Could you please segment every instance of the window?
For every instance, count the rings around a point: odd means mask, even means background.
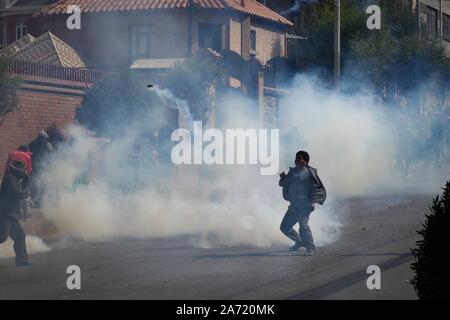
[[[450,16],[444,15],[443,18],[443,37],[446,41],[450,41]]]
[[[0,0],[0,9],[4,9],[9,8],[15,5],[18,0]]]
[[[222,51],[222,26],[221,24],[199,23],[199,48],[210,48],[216,51]]]
[[[4,39],[5,34],[6,32],[5,28],[5,24],[4,23],[0,23],[0,48],[3,48],[6,44],[6,39]]]
[[[0,9],[4,9],[8,8],[9,4],[9,0],[0,0]]]
[[[427,32],[428,38],[432,39],[436,39],[438,34],[437,29],[438,31],[438,26],[437,11],[429,7],[427,7],[426,12],[425,11],[427,18]]]
[[[132,62],[137,59],[146,58],[150,58],[150,40],[151,26],[145,25],[143,26],[131,26],[129,30],[130,35],[129,40],[130,38],[130,58]]]
[[[20,21],[19,20],[16,24],[16,40],[20,39],[21,38],[27,34],[27,28],[26,24]]]
[[[256,30],[250,30],[250,50],[255,52],[256,50]]]

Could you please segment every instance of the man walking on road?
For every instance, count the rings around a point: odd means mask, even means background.
[[[280,228],[282,233],[295,242],[289,251],[295,251],[302,247],[306,247],[306,255],[313,255],[315,251],[315,247],[311,230],[308,223],[310,214],[315,209],[315,203],[323,204],[326,198],[326,191],[320,179],[317,174],[317,170],[308,165],[310,159],[309,154],[305,151],[300,151],[296,153],[295,164],[295,168],[291,168],[286,176],[284,172],[280,174],[280,179],[279,184],[283,189],[283,198],[291,203],[281,223]],[[299,222],[299,232],[293,229],[293,226]]]

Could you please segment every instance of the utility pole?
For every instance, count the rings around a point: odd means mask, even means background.
[[[419,43],[422,39],[422,30],[421,11],[421,2],[420,0],[416,0],[416,10],[418,22],[418,31]],[[423,93],[422,88],[419,88],[418,94],[419,111],[420,115],[423,115]]]
[[[419,41],[421,41],[422,26],[421,17],[421,1],[419,0],[417,0],[417,5],[416,3],[417,8],[416,9],[418,20],[418,25],[419,37]]]
[[[189,9],[188,16],[189,14],[188,21],[188,56],[189,58],[192,57],[192,0],[189,0],[188,5],[189,5]]]
[[[340,64],[340,0],[335,0],[335,41],[334,39],[335,45],[334,66],[334,76],[335,86],[338,90],[340,87],[341,67]]]
[[[439,0],[439,41],[442,46],[443,34],[443,21],[442,4],[442,0]]]

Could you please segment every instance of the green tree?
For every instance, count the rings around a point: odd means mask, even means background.
[[[430,40],[418,37],[415,17],[410,12],[402,11],[395,14],[391,11],[385,9],[383,13],[383,26],[381,30],[373,30],[367,33],[355,34],[350,41],[350,52],[347,71],[357,70],[373,84],[375,88],[385,87],[392,95],[394,90],[401,94],[406,94],[410,91],[415,89],[426,80],[432,80],[441,85],[448,83],[449,62],[445,55],[444,50],[437,43]]]
[[[450,232],[450,180],[443,189],[443,193],[440,198],[438,195],[433,201],[432,207],[430,209],[432,213],[426,216],[426,220],[422,229],[417,232],[422,236],[421,240],[417,241],[417,248],[413,249],[412,252],[415,258],[415,262],[410,265],[415,274],[412,283],[420,299],[446,299],[450,298],[450,279],[448,275],[448,263],[450,260],[450,243],[448,239]]]
[[[318,70],[321,76],[328,80],[332,78],[334,65],[334,37],[335,15],[335,0],[320,0],[315,4],[307,7],[305,16],[306,34],[307,39],[303,44],[299,54],[301,59],[310,67]],[[341,62],[344,66],[350,49],[350,41],[354,36],[366,31],[366,16],[360,1],[347,1],[341,2],[341,51],[342,57]]]
[[[4,121],[7,115],[8,114],[18,109],[19,107],[17,96],[17,88],[19,84],[18,80],[10,78],[7,71],[8,69],[8,61],[0,59],[0,125]]]
[[[126,70],[118,73],[109,74],[88,91],[81,105],[76,112],[76,118],[80,124],[93,131],[101,135],[112,136],[125,134],[131,128],[136,129],[136,126],[141,125],[146,126],[148,130],[153,127],[156,129],[164,124],[164,110],[162,101],[152,90],[147,89],[147,83],[143,77],[131,70]]]
[[[385,88],[391,93],[395,91],[406,94],[426,80],[433,79],[441,88],[449,84],[450,66],[442,48],[437,43],[423,37],[420,41],[418,34],[417,18],[410,10],[397,10],[390,0],[381,4],[382,12],[382,30],[370,30],[365,26],[368,16],[365,11],[368,4],[363,1],[349,0],[341,0],[341,60],[344,79],[357,80],[352,82],[359,84],[363,81],[371,85],[376,89]],[[319,69],[322,77],[327,80],[332,79],[334,62],[334,33],[335,13],[334,0],[319,0],[316,4],[309,7],[306,15],[307,39],[300,56],[310,67]]]
[[[219,62],[215,61],[213,57],[206,52],[200,51],[195,56],[181,63],[178,63],[175,67],[169,74],[167,78],[167,88],[178,98],[188,102],[192,117],[196,120],[206,121],[210,113],[213,101],[214,95],[212,91],[214,85],[217,81],[221,81],[224,72]]]

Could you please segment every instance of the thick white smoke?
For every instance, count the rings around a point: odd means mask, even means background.
[[[211,245],[245,245],[266,246],[290,243],[279,231],[279,225],[288,205],[282,198],[277,176],[261,176],[256,166],[225,165],[219,166],[165,166],[161,164],[148,172],[140,172],[138,177],[142,182],[130,192],[125,183],[121,188],[119,182],[132,175],[129,167],[125,165],[131,142],[137,133],[130,130],[129,135],[111,142],[105,142],[89,136],[80,127],[69,128],[72,144],[61,149],[54,156],[47,172],[43,175],[47,186],[45,215],[64,232],[89,240],[105,240],[117,237],[167,237],[181,235],[201,236],[203,246],[211,239]],[[280,105],[280,126],[283,167],[280,172],[292,166],[296,151],[303,149],[310,153],[312,166],[319,169],[319,173],[328,190],[329,198],[324,206],[317,206],[311,217],[311,225],[317,245],[325,245],[338,239],[343,220],[339,213],[344,210],[335,206],[335,199],[367,192],[373,185],[387,180],[390,175],[395,147],[389,128],[378,115],[377,108],[368,96],[347,96],[322,89],[310,78],[298,77]],[[258,127],[253,114],[241,111],[252,108],[247,100],[228,97],[216,105],[227,109],[224,124],[227,128]],[[95,172],[99,174],[89,184],[74,188],[72,184],[78,177]]]
[[[325,90],[315,81],[309,77],[299,76],[294,81],[294,89],[283,101],[280,110],[281,127],[294,134],[287,137],[285,143],[291,153],[297,148],[305,149],[310,153],[311,159],[310,165],[317,168],[322,175],[325,184],[329,186],[329,191],[332,196],[351,196],[365,194],[374,186],[384,183],[391,177],[393,170],[393,162],[396,157],[397,143],[393,129],[383,116],[384,112],[381,107],[375,104],[373,97],[368,94],[346,96],[334,91]],[[292,154],[288,160],[292,161]]]
[[[36,236],[27,236],[26,238],[26,242],[28,253],[31,254],[44,252],[48,252],[52,249],[44,243],[41,238],[40,238]],[[0,259],[14,257],[15,255],[13,248],[13,243],[11,239],[8,239],[6,242],[1,245],[0,246]]]

